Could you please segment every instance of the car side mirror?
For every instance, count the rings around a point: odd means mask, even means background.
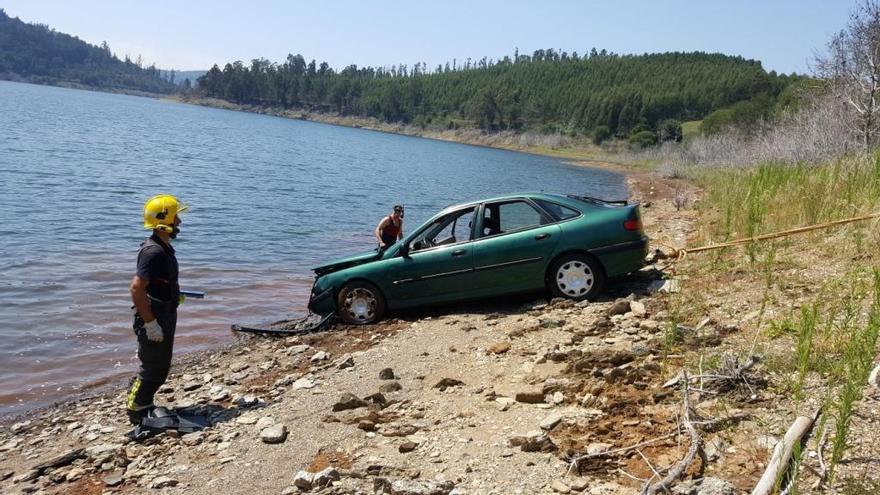
[[[403,257],[408,257],[410,253],[410,248],[408,244],[407,242],[407,244],[403,244],[400,249],[399,254]]]

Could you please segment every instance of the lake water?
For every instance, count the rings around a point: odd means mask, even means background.
[[[190,205],[176,243],[183,289],[207,291],[207,299],[190,301],[180,308],[175,353],[199,350],[235,339],[228,328],[233,322],[264,323],[303,314],[313,277],[310,268],[323,260],[375,247],[371,231],[394,203],[405,203],[407,231],[449,204],[515,191],[555,191],[619,198],[627,195],[621,175],[568,165],[552,158],[356,129],[167,102],[152,99],[6,82],[0,82],[0,209],[4,212],[0,235],[0,415],[19,412],[73,396],[81,390],[131,374],[136,366],[128,290],[139,244],[149,233],[142,228],[142,206],[149,195],[171,193]]]

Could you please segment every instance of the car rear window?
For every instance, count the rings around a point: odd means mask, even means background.
[[[535,199],[536,202],[558,220],[565,220],[576,217],[580,214],[577,210],[549,201],[539,199]]]

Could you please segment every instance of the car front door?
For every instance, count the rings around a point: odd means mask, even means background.
[[[407,242],[407,253],[390,260],[388,272],[388,284],[395,306],[405,306],[448,301],[467,297],[472,289],[473,273],[473,247],[472,236],[476,207],[471,206],[445,215],[437,219],[414,234]]]
[[[479,227],[473,248],[474,272],[474,286],[479,295],[489,295],[537,289],[544,286],[545,269],[559,241],[560,229],[547,214],[525,199],[486,203],[481,209]]]

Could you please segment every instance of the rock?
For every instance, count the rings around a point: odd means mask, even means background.
[[[537,389],[537,390],[520,391],[515,394],[515,400],[518,402],[533,404],[543,403],[545,395],[542,390]]]
[[[398,446],[398,451],[401,453],[407,453],[412,451],[416,449],[419,445],[414,442],[409,441],[405,441]]]
[[[364,419],[359,421],[357,427],[362,430],[365,431],[375,431],[376,427],[376,426],[375,422],[368,420]]]
[[[392,369],[393,368],[385,368],[381,370],[379,374],[379,378],[383,380],[391,380],[395,379],[395,375]]]
[[[553,452],[558,448],[545,433],[538,431],[528,433],[524,436],[513,436],[508,439],[508,446],[513,447],[518,447],[524,452]]]
[[[250,425],[255,424],[258,420],[257,416],[251,415],[243,415],[235,419],[235,423],[240,424],[246,425]]]
[[[596,455],[601,453],[612,449],[614,445],[607,443],[600,443],[591,443],[588,445],[586,450],[588,455]]]
[[[401,390],[403,388],[399,382],[395,381],[390,381],[392,382],[385,383],[380,386],[380,392],[390,393]]]
[[[226,400],[230,397],[230,390],[223,388],[218,387],[220,386],[216,386],[211,388],[210,395],[210,400],[214,402],[218,402]]]
[[[288,432],[286,426],[282,424],[277,424],[263,429],[260,433],[260,438],[264,443],[271,444],[283,443],[287,437]]]
[[[565,399],[564,394],[561,392],[557,391],[545,398],[545,401],[555,405],[558,405],[563,403]]]
[[[314,480],[314,473],[311,473],[304,470],[300,470],[295,476],[293,482],[294,486],[302,490],[306,491],[311,490]]]
[[[201,443],[205,437],[205,433],[200,431],[185,434],[181,437],[181,441],[184,445],[191,446],[195,446]]]
[[[551,414],[543,419],[540,424],[540,427],[544,430],[550,431],[551,430],[562,421],[562,416],[559,414]]]
[[[312,348],[308,345],[302,344],[298,344],[300,345],[295,345],[288,347],[286,353],[289,355],[296,355],[304,352]]]
[[[645,306],[642,302],[636,301],[630,301],[629,305],[629,309],[635,317],[642,318],[647,315],[647,311]]]
[[[43,470],[31,469],[26,472],[12,478],[11,481],[14,484],[22,483],[34,480],[40,476]]]
[[[510,343],[506,342],[498,342],[490,345],[487,349],[489,353],[494,354],[503,354],[509,351],[511,347]]]
[[[259,399],[257,397],[250,395],[246,395],[239,398],[234,402],[241,408],[247,408],[255,406],[259,403]]]
[[[297,390],[306,389],[310,389],[316,386],[315,382],[311,378],[307,377],[303,377],[296,380],[292,385],[293,389]]]
[[[22,422],[14,423],[10,428],[11,433],[16,435],[27,430],[31,428],[32,424],[32,421],[28,420]]]
[[[464,385],[466,384],[458,379],[448,378],[443,378],[435,384],[433,388],[437,388],[441,391],[445,391],[448,388]]]
[[[193,381],[192,382],[188,382],[183,384],[182,389],[185,391],[193,391],[198,389],[202,387],[202,383]]]
[[[313,479],[313,486],[322,487],[329,486],[332,482],[340,480],[340,475],[337,470],[332,467],[328,467],[323,470],[319,472],[314,474]]]
[[[588,480],[584,478],[576,478],[570,481],[570,488],[575,491],[582,491],[588,488],[590,484]]]
[[[724,480],[712,477],[703,478],[696,495],[735,495],[739,492],[732,484]]]
[[[337,360],[336,366],[338,369],[342,369],[353,368],[355,364],[353,357],[348,355],[342,357],[338,362]]]
[[[550,483],[550,487],[551,489],[558,493],[567,494],[571,492],[571,488],[560,480],[557,479]]]
[[[630,301],[626,299],[617,299],[606,312],[606,316],[621,315],[627,313],[630,309]]]
[[[309,361],[312,363],[318,363],[322,361],[326,360],[330,358],[330,354],[324,351],[318,351],[311,357]]]
[[[449,495],[455,487],[454,483],[450,481],[428,480],[397,480],[391,483],[391,495]]]
[[[46,459],[37,464],[33,469],[41,473],[47,469],[52,468],[56,468],[67,465],[75,460],[84,456],[86,451],[81,448],[76,448]]]
[[[65,476],[65,481],[70,482],[75,481],[82,477],[86,472],[85,470],[79,467],[73,467]]]
[[[271,426],[275,425],[275,419],[270,416],[266,416],[259,419],[256,423],[256,427],[258,430],[262,430]]]
[[[106,475],[102,479],[103,483],[107,486],[114,487],[120,485],[123,481],[123,475],[122,471],[117,471]]]
[[[149,486],[153,489],[157,489],[176,486],[179,482],[177,480],[166,476],[159,476],[152,481]]]

